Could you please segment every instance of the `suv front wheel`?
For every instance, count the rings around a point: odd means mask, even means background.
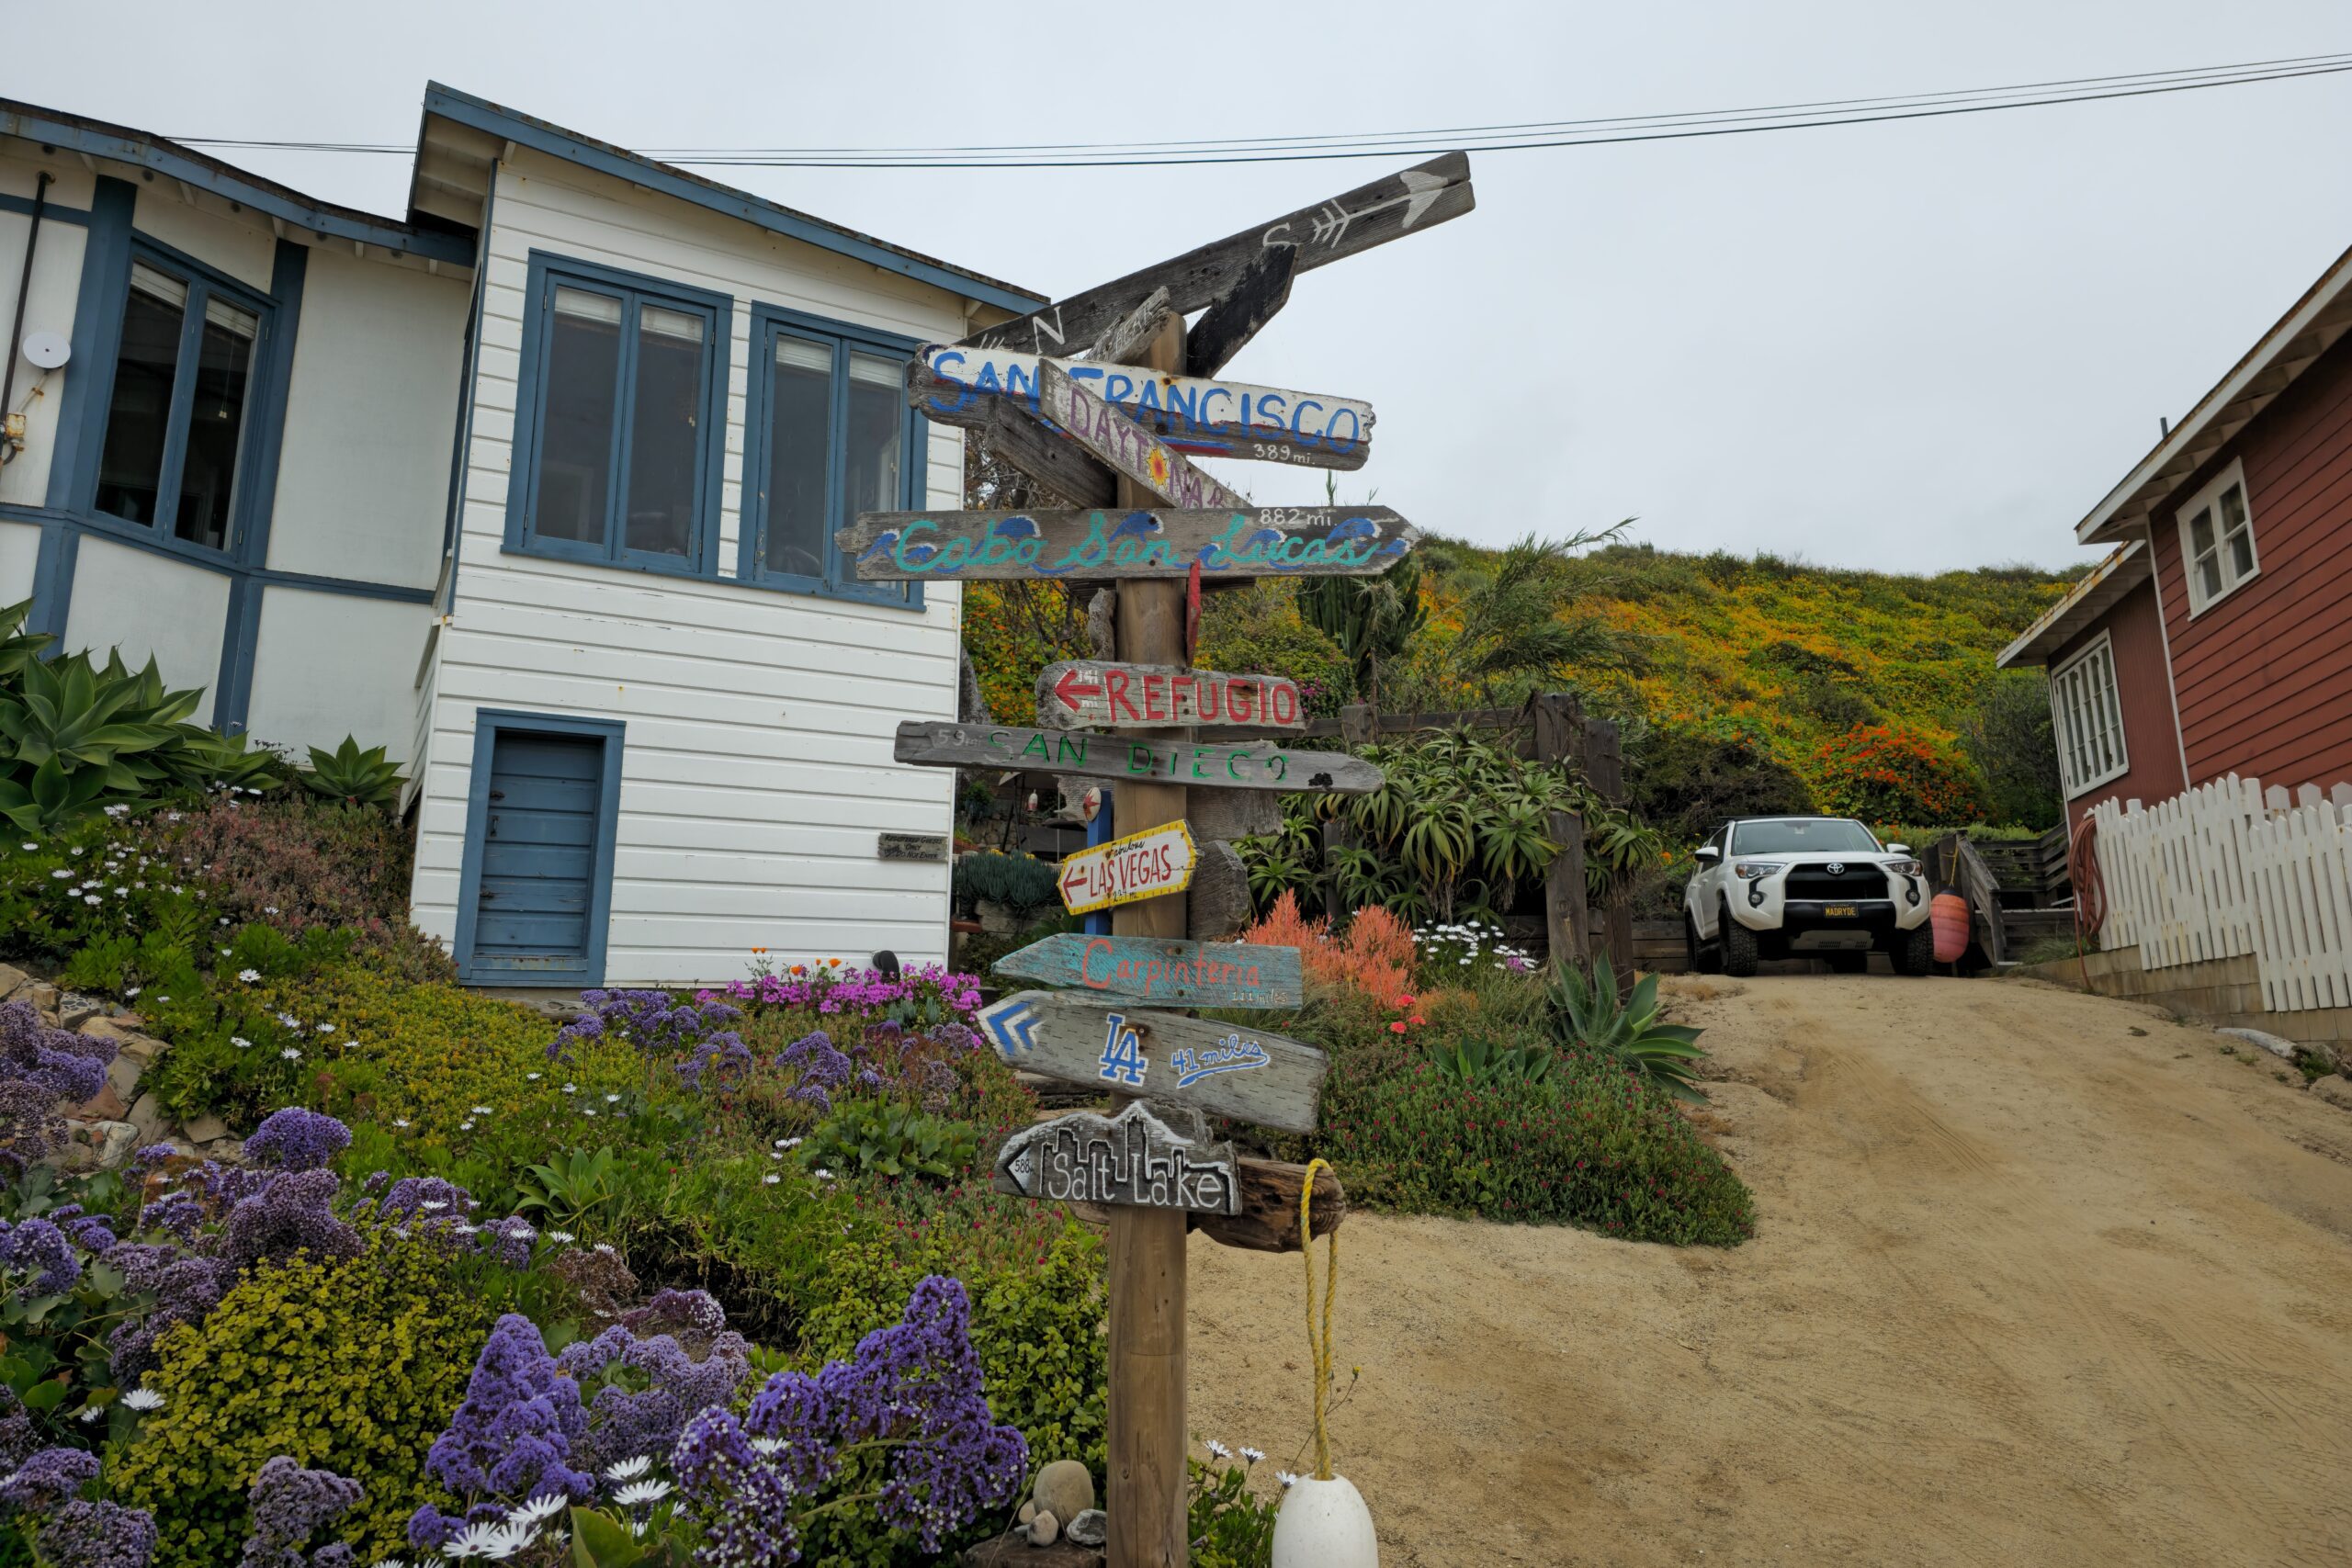
[[[1727,906],[1719,914],[1719,947],[1723,973],[1733,977],[1751,977],[1756,975],[1759,957],[1758,935],[1733,919]]]

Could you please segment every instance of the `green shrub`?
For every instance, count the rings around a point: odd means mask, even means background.
[[[1658,829],[1672,848],[1682,852],[1698,843],[1719,823],[1733,817],[1809,814],[1815,807],[1802,777],[1773,756],[1761,739],[1726,729],[1660,725],[1641,735],[1627,755],[1628,803],[1636,814]]]
[[[277,1453],[363,1481],[366,1499],[341,1526],[361,1562],[407,1554],[404,1521],[437,1491],[423,1475],[425,1452],[460,1399],[475,1352],[491,1323],[491,1308],[453,1277],[434,1242],[379,1237],[359,1258],[324,1264],[301,1258],[258,1272],[232,1290],[201,1325],[176,1327],[159,1345],[164,1363],[145,1382],[165,1399],[109,1472],[116,1499],[153,1512],[159,1533],[155,1568],[223,1568],[235,1561],[248,1527],[245,1494],[262,1465]]]
[[[959,909],[970,910],[981,900],[990,901],[1022,915],[1058,904],[1057,867],[1029,855],[983,850],[957,858],[951,873],[954,901]]]
[[[1985,778],[1989,814],[1995,821],[2018,824],[2040,831],[2056,825],[2063,818],[2063,795],[2046,672],[2037,669],[2003,671],[1985,686],[1978,709],[1961,728],[1960,747]]]
[[[838,1175],[951,1180],[968,1173],[978,1146],[978,1132],[968,1125],[876,1100],[854,1100],[844,1103],[808,1134],[798,1153],[804,1168],[828,1169]]]
[[[1671,1098],[1698,1103],[1706,1099],[1693,1079],[1693,1064],[1706,1055],[1695,1043],[1700,1029],[1659,1021],[1658,976],[1643,975],[1621,1001],[1614,967],[1604,955],[1588,971],[1566,962],[1555,966],[1549,987],[1549,1024],[1553,1039],[1564,1047],[1581,1047],[1612,1055],[1625,1068]]]
[[[373,808],[389,809],[396,803],[402,782],[398,766],[388,761],[386,747],[380,745],[362,750],[354,736],[347,735],[334,751],[314,747],[308,749],[312,769],[297,776],[309,792],[329,799]]]

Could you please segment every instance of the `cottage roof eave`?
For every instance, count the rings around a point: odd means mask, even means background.
[[[2081,579],[2065,594],[1996,657],[1996,666],[2004,669],[2047,664],[2066,645],[2077,639],[2135,588],[2152,579],[2153,567],[2143,540],[2135,538],[2119,547]]]

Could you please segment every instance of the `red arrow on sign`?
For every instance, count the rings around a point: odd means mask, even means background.
[[[1098,694],[1102,689],[1099,683],[1079,682],[1079,669],[1073,668],[1066,671],[1057,682],[1053,689],[1057,697],[1069,709],[1076,711],[1080,708],[1079,697]]]

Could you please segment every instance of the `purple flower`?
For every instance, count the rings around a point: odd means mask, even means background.
[[[331,1170],[314,1169],[279,1175],[263,1190],[235,1203],[219,1237],[217,1255],[231,1269],[243,1274],[265,1260],[286,1258],[300,1250],[320,1259],[357,1257],[365,1247],[359,1234],[334,1215],[328,1205],[339,1190],[339,1180]]]
[[[287,1107],[269,1115],[244,1143],[244,1151],[250,1158],[285,1170],[299,1172],[323,1168],[352,1142],[349,1129],[337,1119],[297,1107]]]
[[[463,1401],[428,1452],[425,1472],[447,1491],[462,1498],[521,1500],[559,1492],[577,1503],[594,1495],[594,1477],[572,1467],[573,1459],[586,1447],[587,1419],[577,1384],[548,1352],[538,1328],[518,1313],[501,1316],[478,1358]],[[458,1522],[428,1503],[413,1515],[407,1530],[412,1544],[425,1548],[438,1543]]]
[[[35,1217],[11,1224],[0,1220],[0,1265],[33,1274],[17,1292],[20,1300],[59,1294],[73,1289],[81,1280],[81,1261],[70,1239],[51,1221]]]
[[[252,1532],[245,1540],[239,1568],[316,1568],[330,1562],[325,1553],[332,1546],[308,1557],[304,1554],[314,1536],[360,1504],[364,1491],[359,1483],[329,1471],[303,1469],[291,1457],[280,1454],[264,1463],[247,1495]]]
[[[713,1038],[741,1043],[725,1026],[741,1018],[741,1010],[725,1003],[706,998],[698,1002],[681,1002],[663,990],[590,990],[581,993],[584,1010],[559,1032],[547,1052],[549,1061],[569,1065],[574,1046],[609,1036],[650,1056],[702,1057],[705,1062],[729,1054],[722,1043],[715,1051],[704,1048]]]
[[[818,1030],[790,1043],[777,1056],[777,1066],[797,1068],[799,1076],[786,1097],[810,1104],[822,1114],[832,1110],[831,1091],[848,1083],[853,1076],[853,1063],[836,1047],[828,1033]]]
[[[563,1371],[594,1391],[589,1408],[588,1464],[595,1469],[641,1455],[666,1455],[676,1443],[688,1420],[707,1408],[727,1406],[751,1373],[748,1344],[738,1335],[721,1331],[709,1339],[707,1352],[697,1360],[669,1333],[641,1338],[628,1325],[615,1325],[590,1340],[571,1344],[558,1358]]]
[[[509,1268],[526,1269],[530,1262],[533,1246],[538,1235],[537,1230],[521,1216],[510,1216],[486,1223],[478,1234],[478,1244],[484,1254]]]
[[[35,1541],[41,1561],[54,1568],[148,1568],[158,1537],[151,1514],[107,1502],[86,1502],[76,1499],[62,1506],[39,1532]]]
[[[98,1457],[77,1448],[49,1447],[32,1453],[10,1474],[0,1481],[0,1502],[20,1509],[43,1510],[74,1496],[99,1472]]]
[[[681,1504],[702,1526],[706,1540],[697,1561],[720,1568],[779,1568],[798,1562],[799,1529],[788,1512],[797,1492],[786,1473],[757,1452],[741,1423],[725,1408],[705,1409],[687,1424],[671,1457],[679,1485]]]
[[[106,1081],[107,1069],[118,1052],[114,1043],[102,1037],[79,1035],[49,1026],[29,1002],[17,1001],[0,1005],[0,1172],[17,1173],[62,1145],[65,1124],[56,1110],[60,1101],[78,1104],[96,1095]]]
[[[380,1222],[393,1224],[451,1224],[479,1205],[469,1190],[440,1177],[410,1177],[395,1182],[375,1201],[374,1215]]]

